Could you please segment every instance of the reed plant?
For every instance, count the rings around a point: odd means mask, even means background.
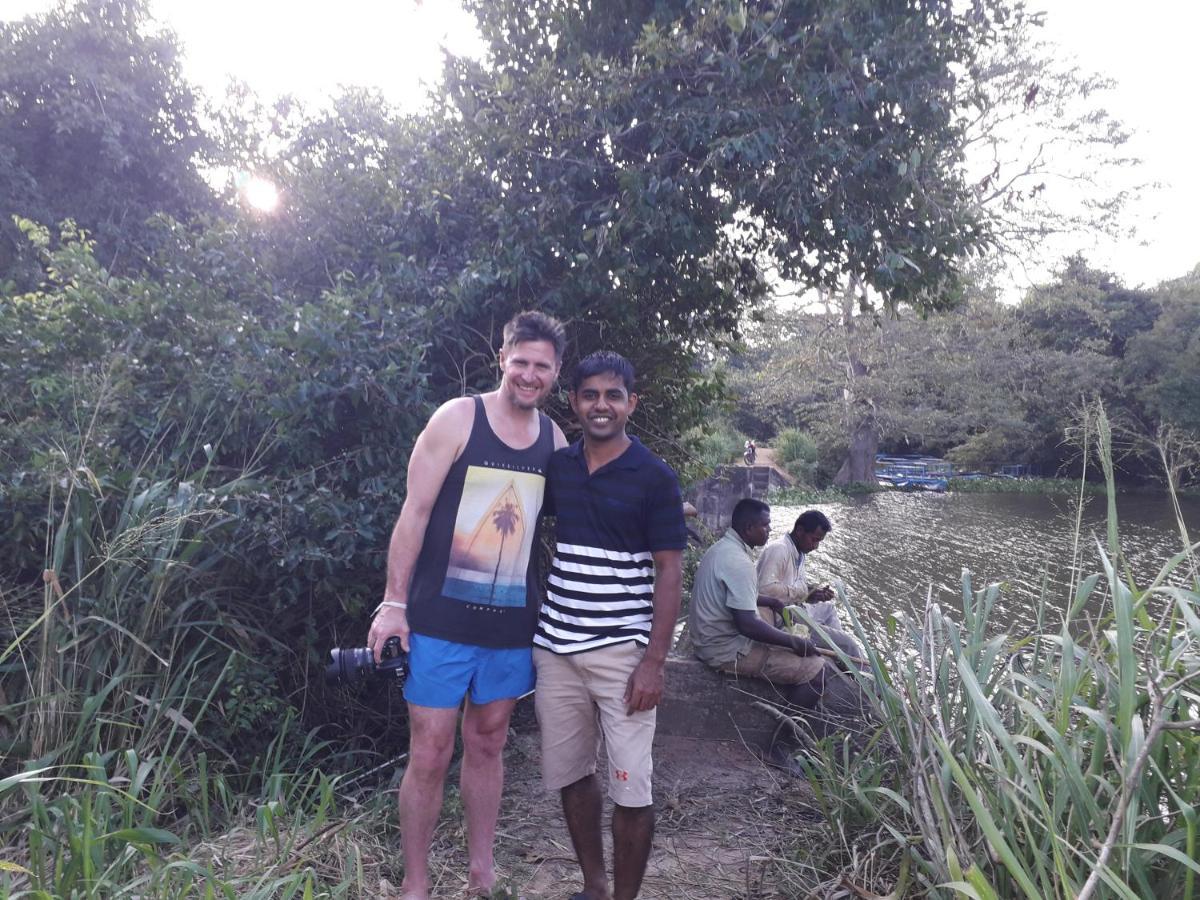
[[[386,812],[381,804],[357,806],[318,765],[338,760],[325,743],[301,732],[293,715],[285,711],[248,755],[230,726],[238,696],[228,690],[231,673],[274,640],[222,574],[234,556],[226,531],[238,515],[238,497],[255,486],[249,473],[221,474],[204,462],[212,453],[201,444],[173,460],[147,460],[116,476],[92,471],[83,452],[59,451],[46,475],[46,561],[39,591],[3,584],[5,618],[0,624],[0,897],[301,897],[370,896],[388,863]],[[177,460],[201,459],[193,468]]]
[[[1012,633],[993,614],[1001,584],[976,588],[964,570],[961,609],[950,612],[928,597],[920,620],[896,616],[889,623],[890,645],[868,649],[869,669],[859,677],[873,698],[877,723],[862,752],[851,754],[851,741],[825,741],[801,757],[825,818],[820,835],[803,833],[794,864],[784,861],[798,894],[817,890],[832,881],[881,895],[989,898],[1196,898],[1200,859],[1196,802],[1200,794],[1200,583],[1196,575],[1196,550],[1181,517],[1182,548],[1149,584],[1135,584],[1122,562],[1107,420],[1097,409],[1090,430],[1109,487],[1107,532],[1098,538],[1104,570],[1078,576],[1065,605],[1043,593],[1033,629]],[[868,634],[846,604],[863,646]]]

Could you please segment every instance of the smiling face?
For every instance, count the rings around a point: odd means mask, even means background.
[[[499,354],[501,373],[500,394],[519,409],[530,410],[537,408],[546,398],[552,389],[559,372],[559,362],[553,345],[548,341],[536,340],[518,343],[509,349],[502,349]]]
[[[637,406],[637,395],[629,393],[621,376],[615,373],[603,372],[584,379],[576,391],[569,393],[570,403],[583,429],[585,437],[589,442],[602,442],[624,438],[627,421]]]

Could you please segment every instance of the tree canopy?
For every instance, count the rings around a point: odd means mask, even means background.
[[[199,172],[214,144],[200,124],[197,94],[181,75],[178,40],[172,33],[153,27],[147,0],[92,0],[86,3],[64,4],[46,15],[0,24],[0,195],[6,215],[0,225],[0,280],[15,277],[25,285],[35,266],[10,217],[15,214],[54,226],[70,217],[89,229],[97,241],[102,258],[108,267],[134,271],[140,266],[146,219],[158,212],[185,219],[214,207],[214,198]]]
[[[1103,400],[1117,428],[1125,478],[1162,478],[1164,471],[1156,441],[1176,447],[1178,485],[1190,478],[1200,457],[1195,451],[1199,389],[1200,294],[1194,274],[1150,289],[1131,289],[1076,255],[1066,260],[1054,280],[1033,289],[1017,307],[1003,304],[974,289],[958,308],[922,318],[907,311],[898,318],[882,318],[876,327],[846,333],[836,311],[772,313],[750,334],[748,351],[733,360],[728,382],[741,399],[733,424],[764,440],[780,429],[800,428],[818,437],[828,478],[839,463],[847,441],[843,415],[844,366],[849,354],[863,365],[855,388],[870,399],[881,448],[892,452],[945,454],[962,467],[989,470],[1006,463],[1030,463],[1048,474],[1076,470],[1077,450],[1064,440],[1086,402]]]

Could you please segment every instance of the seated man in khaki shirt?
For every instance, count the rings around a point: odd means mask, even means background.
[[[833,649],[834,644],[853,660],[863,657],[861,649],[850,635],[845,632],[838,618],[833,591],[828,586],[810,588],[806,578],[805,566],[807,555],[815,551],[832,527],[828,517],[816,510],[808,510],[797,518],[791,532],[767,544],[757,560],[757,587],[759,595],[777,602],[759,608],[768,624],[776,624],[776,616],[786,605],[803,605],[805,613],[812,622],[822,627],[811,629],[811,638],[818,646]],[[828,639],[821,633],[821,628],[826,632]]]

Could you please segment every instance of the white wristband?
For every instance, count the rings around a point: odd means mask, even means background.
[[[384,608],[390,608],[407,609],[407,603],[398,601],[384,600],[376,607],[372,614],[372,615],[376,615]]]

